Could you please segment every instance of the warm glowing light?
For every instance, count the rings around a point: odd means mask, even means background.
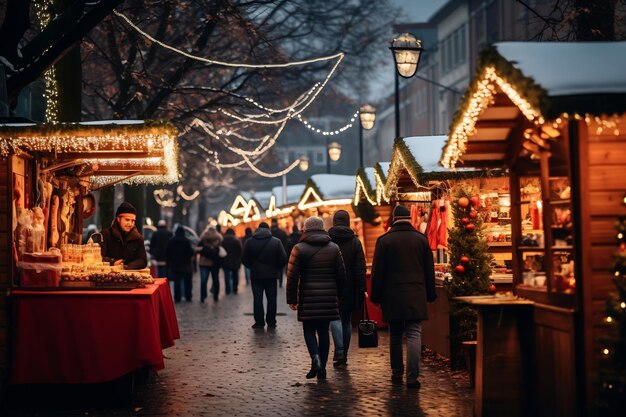
[[[398,74],[405,78],[410,78],[414,76],[417,71],[422,51],[423,51],[421,43],[415,36],[409,33],[404,33],[391,41],[390,49],[392,50],[396,67]]]
[[[340,159],[341,155],[341,146],[338,142],[333,142],[329,144],[328,151],[329,156],[332,161],[337,161]]]
[[[626,304],[625,302],[621,302],[620,306],[623,310],[624,309],[626,308]]]
[[[309,168],[309,159],[308,157],[303,155],[298,159],[300,160],[299,169],[304,172],[308,170]]]
[[[608,355],[610,353],[609,349],[605,348],[604,350],[603,348],[603,353],[604,355]]]
[[[372,129],[374,126],[376,114],[375,115],[376,110],[374,107],[368,104],[363,104],[359,111],[359,115],[361,123],[363,129],[368,130]]]
[[[611,323],[613,321],[612,317],[608,316],[606,318],[606,322],[609,323]]]
[[[235,215],[233,216],[243,215],[246,210],[248,203],[241,195],[237,195],[230,209],[230,214]]]

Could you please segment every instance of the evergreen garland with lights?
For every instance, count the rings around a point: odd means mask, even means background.
[[[455,199],[452,203],[454,218],[454,226],[449,229],[448,245],[452,278],[447,285],[450,313],[451,366],[455,369],[463,366],[464,362],[462,347],[462,342],[476,339],[477,310],[466,303],[456,301],[453,297],[463,296],[484,295],[490,290],[491,267],[490,266],[491,256],[488,252],[488,246],[481,233],[482,220],[478,214],[481,199],[476,195],[472,197],[466,188],[458,187],[453,193]]]
[[[615,261],[612,269],[613,277],[613,282],[617,288],[617,292],[612,293],[607,300],[605,321],[610,330],[610,335],[602,340],[602,358],[600,362],[598,375],[599,381],[598,406],[603,416],[612,416],[623,415],[626,405],[626,216],[620,216],[616,224],[617,236],[619,246],[613,255]]]

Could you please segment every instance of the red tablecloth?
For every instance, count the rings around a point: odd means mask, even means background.
[[[169,286],[166,279],[157,279],[155,283],[144,288],[127,291],[36,291],[16,290],[11,292],[13,339],[11,382],[15,384],[34,383],[93,383],[109,381],[146,366],[158,370],[164,367],[162,349],[172,346],[180,336]]]

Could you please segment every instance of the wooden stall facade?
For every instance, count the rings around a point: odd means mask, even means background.
[[[7,374],[11,330],[8,321],[8,300],[11,290],[15,285],[16,266],[14,261],[15,253],[13,234],[19,210],[37,206],[37,187],[42,184],[61,184],[75,194],[75,206],[69,214],[70,227],[60,233],[59,242],[63,242],[65,234],[79,235],[82,230],[83,197],[91,191],[120,182],[133,183],[170,183],[178,180],[176,130],[170,123],[143,121],[105,121],[81,124],[74,123],[47,125],[23,124],[0,125],[0,217],[7,220],[0,223],[0,376],[4,380]]]
[[[391,216],[392,210],[386,195],[386,188],[387,174],[390,162],[380,162],[371,167],[361,168],[357,171],[356,178],[356,186],[353,204],[362,223],[363,233],[361,237],[366,259],[367,266],[370,266],[372,262],[376,243],[378,237],[385,233],[385,225]]]
[[[597,415],[593,399],[598,391],[597,370],[602,351],[600,342],[608,327],[603,312],[607,295],[612,288],[610,271],[615,244],[613,227],[619,215],[625,215],[626,163],[626,77],[623,72],[626,62],[626,42],[601,43],[500,43],[482,52],[478,71],[451,127],[450,138],[440,159],[444,166],[504,167],[510,170],[512,236],[514,250],[513,265],[516,294],[534,302],[532,309],[532,324],[522,338],[533,341],[521,354],[528,376],[523,387],[514,394],[534,405],[533,415],[558,416]],[[478,415],[494,413],[508,414],[514,401],[482,410]],[[503,354],[516,343],[510,341],[496,346]],[[480,389],[483,393],[497,388],[485,379]],[[499,384],[498,389],[507,390],[506,384]],[[529,221],[536,232],[529,233]],[[489,367],[489,359],[483,365]]]

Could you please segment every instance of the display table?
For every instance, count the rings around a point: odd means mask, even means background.
[[[478,308],[474,415],[478,417],[485,416],[520,416],[533,415],[529,413],[531,405],[529,401],[531,389],[532,352],[533,348],[531,327],[534,302],[514,297],[488,296],[455,297],[455,299],[472,305]]]
[[[124,291],[51,291],[13,290],[11,294],[13,341],[12,345],[11,384],[55,384],[96,383],[110,381],[145,367],[158,370],[164,367],[162,350],[173,345],[180,336],[170,289],[166,279],[157,279],[155,283],[143,288]]]

